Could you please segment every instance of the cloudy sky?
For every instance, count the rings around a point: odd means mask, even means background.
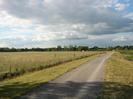
[[[105,46],[126,45],[133,45],[133,0],[0,0],[0,47],[51,47],[59,45],[81,45],[96,46],[100,46],[107,47]]]

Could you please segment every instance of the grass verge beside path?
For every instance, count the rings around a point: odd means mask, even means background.
[[[43,70],[32,73],[29,73],[25,74],[22,76],[7,80],[3,81],[0,82],[0,99],[11,99],[15,97],[17,97],[21,95],[38,86],[49,81],[54,79],[63,74],[66,72],[67,72],[75,68],[84,63],[93,59],[97,57],[99,55],[96,55],[89,57],[78,60],[77,60],[70,62],[59,65],[55,67],[53,67]]]
[[[133,62],[126,59],[123,54],[121,54],[118,52],[117,52],[112,55],[112,56],[108,61],[106,65],[105,76],[105,82],[103,84],[103,89],[99,97],[97,98],[100,99],[133,99]]]
[[[133,61],[133,50],[123,50],[125,51],[120,51],[120,53],[122,53],[127,60],[132,61]]]

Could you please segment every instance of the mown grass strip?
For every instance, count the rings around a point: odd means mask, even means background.
[[[103,82],[103,88],[101,93],[99,97],[97,98],[100,99],[133,99],[133,62],[126,59],[125,58],[123,55],[118,52],[116,52],[108,61],[106,65],[105,76],[105,82]]]
[[[70,71],[70,70],[75,68],[84,63],[92,59],[93,59],[99,55],[95,55],[90,57],[89,57],[78,60],[77,60],[70,62],[66,63],[53,67],[39,71],[33,73],[29,73],[25,74],[22,76],[14,78],[9,80],[1,81],[0,84],[0,99],[2,98],[2,99],[4,98],[9,99],[13,99],[11,98],[17,97],[36,87],[42,84],[54,79],[63,74],[66,72]]]

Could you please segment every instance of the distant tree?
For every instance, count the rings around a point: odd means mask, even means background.
[[[88,51],[89,49],[89,47],[87,46],[79,46],[78,49],[78,51]]]
[[[62,51],[62,47],[61,46],[57,46],[57,51]]]
[[[4,47],[0,48],[0,52],[18,52],[33,51],[89,51],[87,50],[94,51],[103,51],[118,50],[133,50],[133,46],[120,46],[110,47],[102,48],[95,46],[91,48],[90,48],[87,46],[78,46],[74,45],[76,46],[70,45],[68,46],[63,46],[65,47],[60,46],[49,48],[12,48]]]

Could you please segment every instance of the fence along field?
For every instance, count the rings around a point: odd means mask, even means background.
[[[0,53],[0,80],[1,80],[15,76],[21,75],[22,74],[26,72],[30,72],[34,71],[39,70],[50,67],[63,63],[74,60],[86,57],[99,53],[100,52],[14,52],[12,53],[6,52],[4,53]]]

